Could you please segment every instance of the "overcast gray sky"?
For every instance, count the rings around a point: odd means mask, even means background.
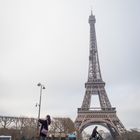
[[[89,29],[88,18],[91,11],[91,6],[96,19],[96,29],[98,49],[102,76],[104,81],[106,82],[106,90],[110,100],[111,104],[117,108],[117,114],[120,119],[127,129],[132,128],[140,128],[140,77],[140,54],[140,15],[139,17],[140,9],[140,0],[0,0],[0,115],[18,116],[37,117],[38,109],[34,106],[39,100],[39,88],[36,83],[40,82],[46,86],[46,90],[43,90],[42,99],[41,117],[44,117],[48,112],[51,116],[66,117],[70,117],[74,120],[77,115],[77,108],[81,106],[85,92],[84,84],[87,80],[88,70],[89,42]]]

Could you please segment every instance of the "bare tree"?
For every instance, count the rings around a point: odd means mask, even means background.
[[[53,118],[52,125],[51,123],[50,133],[52,133],[54,135],[58,134],[57,135],[59,134],[61,137],[62,133],[64,135],[68,135],[66,134],[71,133],[75,131],[74,122],[69,118]]]

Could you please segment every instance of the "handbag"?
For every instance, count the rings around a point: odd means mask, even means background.
[[[41,133],[47,136],[48,130],[47,130],[44,128],[42,128]]]

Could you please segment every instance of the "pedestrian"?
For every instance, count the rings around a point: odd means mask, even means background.
[[[96,125],[92,132],[91,138],[97,138],[95,139],[99,138],[97,136],[97,134],[99,134],[97,131],[97,127]]]
[[[48,127],[51,123],[51,119],[50,115],[47,115],[45,119],[44,121],[44,119],[40,119],[38,120],[41,125],[40,132],[40,140],[46,140],[48,132]]]

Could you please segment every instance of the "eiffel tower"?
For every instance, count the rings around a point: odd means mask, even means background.
[[[90,43],[89,58],[89,62],[88,79],[86,83],[85,82],[85,87],[86,89],[85,94],[81,108],[78,108],[78,113],[75,123],[76,128],[80,134],[86,127],[87,127],[91,125],[96,124],[106,127],[110,132],[112,136],[114,139],[118,136],[121,136],[121,134],[126,132],[126,130],[125,128],[119,119],[116,114],[116,108],[111,106],[111,104],[108,98],[105,88],[105,83],[102,79],[99,62],[97,46],[96,35],[95,28],[95,24],[96,20],[94,14],[93,16],[92,12],[91,10],[91,15],[89,16],[90,32]],[[97,107],[91,108],[93,107],[90,108],[91,103],[91,99],[92,95],[97,95],[99,98],[100,107],[98,109]]]

